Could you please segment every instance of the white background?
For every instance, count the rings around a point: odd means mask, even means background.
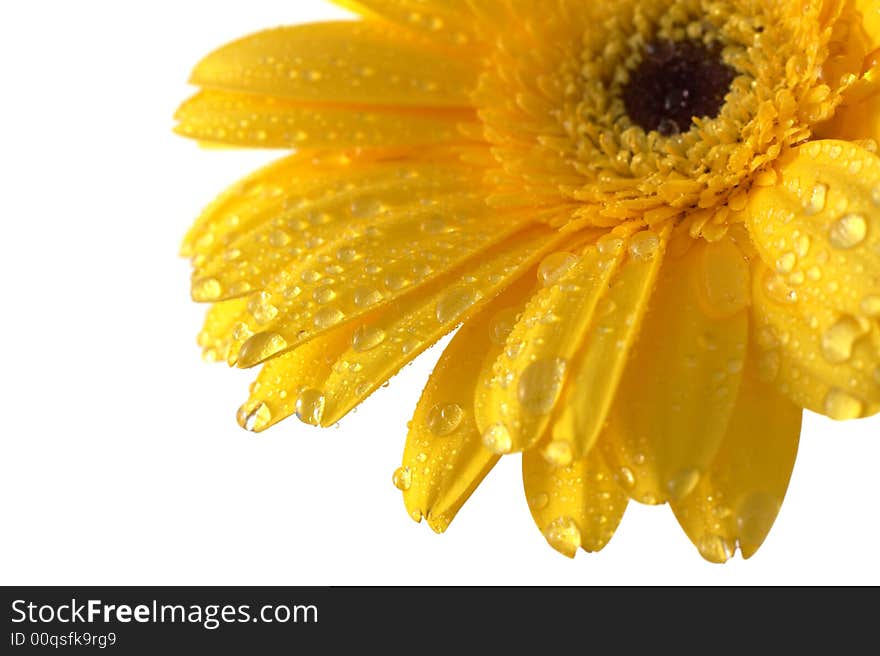
[[[703,562],[666,509],[631,506],[607,550],[570,561],[552,552],[532,523],[520,484],[518,457],[504,459],[442,537],[411,521],[389,479],[402,454],[406,423],[438,351],[429,352],[334,429],[315,430],[291,419],[258,438],[239,429],[233,417],[254,374],[203,363],[194,342],[203,311],[188,298],[189,266],[176,253],[181,236],[201,207],[226,185],[276,154],[203,150],[171,133],[173,110],[190,91],[185,82],[190,66],[210,50],[239,35],[278,24],[345,15],[321,2],[283,0],[152,2],[18,0],[0,3],[0,108],[2,343],[2,454],[0,464],[0,584],[607,584],[880,583],[878,511],[880,447],[877,419],[843,424],[808,415],[791,489],[772,535],[755,558],[719,566]]]

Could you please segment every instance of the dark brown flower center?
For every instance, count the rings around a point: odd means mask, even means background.
[[[721,60],[720,49],[711,49],[699,41],[663,41],[652,42],[646,46],[642,61],[631,74],[622,94],[627,113],[632,121],[647,131],[655,130],[666,137],[690,130],[693,117],[715,118],[718,114],[737,72]]]

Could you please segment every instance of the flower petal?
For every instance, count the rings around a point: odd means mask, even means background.
[[[267,305],[273,308],[267,322],[255,315],[252,324],[259,332],[241,347],[237,366],[246,368],[261,362],[275,353],[265,351],[261,345],[265,335],[278,336],[290,348],[342,323],[353,320],[369,311],[387,303],[420,286],[442,278],[444,273],[474,257],[482,250],[502,241],[532,219],[527,215],[514,215],[490,211],[479,197],[436,197],[429,206],[420,204],[400,214],[399,219],[386,224],[365,225],[357,237],[344,234],[315,249],[315,258],[301,257],[267,284]]]
[[[747,342],[748,267],[741,253],[728,237],[716,243],[695,242],[683,256],[666,256],[634,350],[627,365],[610,412],[606,432],[600,440],[607,461],[631,497],[644,503],[659,503],[684,497],[711,463],[725,434],[737,394]]]
[[[197,65],[191,76],[192,84],[212,89],[278,96],[304,101],[375,105],[398,105],[432,107],[470,106],[470,92],[475,86],[478,69],[468,61],[457,59],[408,32],[372,20],[307,24],[262,31],[226,45],[209,55]]]
[[[758,188],[752,192],[746,214],[750,234],[763,260],[779,274],[781,281],[792,287],[805,303],[834,309],[843,316],[870,318],[880,316],[880,157],[848,142],[827,140],[807,143],[795,149],[778,163],[781,180],[776,186]]]
[[[459,130],[458,123],[473,123],[475,116],[470,110],[425,110],[417,108],[361,107],[337,105],[312,105],[277,97],[208,90],[197,93],[177,110],[177,133],[202,141],[263,148],[349,148],[462,142],[466,140]]]
[[[863,19],[863,26],[871,40],[871,42],[875,47],[880,46],[880,1],[876,0],[856,0],[855,3],[857,9],[862,13]]]
[[[758,365],[754,357],[748,357],[736,404],[720,449],[711,466],[700,478],[694,490],[680,501],[673,501],[671,507],[685,532],[704,557],[713,562],[724,562],[732,555],[736,545],[740,546],[744,558],[748,558],[756,552],[771,529],[786,491],[796,456],[801,425],[801,409],[759,378]]]
[[[370,325],[370,330],[382,332],[385,336],[380,345],[368,350],[352,347],[340,357],[340,362],[348,362],[348,368],[336,368],[326,381],[327,405],[324,424],[329,425],[335,422],[392,376],[404,365],[461,322],[466,320],[509,285],[511,280],[518,277],[562,239],[557,232],[541,225],[526,229],[479,255],[472,264],[453,274],[424,285],[398,301],[382,319]]]
[[[591,244],[579,255],[569,252],[556,253],[546,259],[541,268],[545,286],[530,300],[509,336],[504,350],[478,389],[475,401],[477,423],[484,432],[487,445],[501,453],[529,449],[544,433],[561,393],[568,370],[582,343],[583,336],[593,321],[600,301],[606,292],[610,280],[623,255],[622,240],[611,239],[597,245]]]
[[[441,41],[449,45],[460,47],[473,44],[475,37],[473,29],[473,19],[469,6],[468,0],[422,0],[418,1],[408,0],[332,0],[337,4],[367,17],[383,17],[403,27],[422,32],[432,40]]]
[[[473,400],[478,378],[482,369],[489,366],[502,348],[506,331],[512,328],[511,319],[519,312],[534,284],[534,276],[528,273],[464,323],[442,354],[429,379],[411,421],[401,468],[395,473],[395,482],[402,490],[407,512],[418,522],[423,516],[434,531],[443,532],[463,504],[498,460],[499,456],[484,447],[473,415]]]
[[[760,370],[763,380],[774,383],[787,397],[800,406],[836,419],[849,419],[872,415],[880,410],[880,329],[875,321],[844,318],[832,309],[799,299],[794,289],[780,282],[779,275],[760,264],[756,269],[753,286],[753,311],[756,344],[760,352]]]
[[[532,516],[550,545],[565,556],[574,557],[578,546],[591,553],[601,550],[613,536],[627,506],[627,497],[616,483],[599,450],[595,450],[565,467],[557,467],[547,462],[540,454],[538,448],[524,452],[522,462],[524,487]]]
[[[249,299],[246,297],[216,303],[211,306],[206,314],[202,329],[198,337],[198,343],[202,348],[203,358],[208,361],[227,361],[232,340],[235,326],[246,311]]]
[[[657,255],[651,258],[628,256],[612,280],[596,317],[584,340],[583,352],[576,358],[576,370],[567,389],[561,411],[553,426],[553,440],[560,444],[568,443],[572,444],[572,456],[576,459],[585,455],[595,443],[604,425],[632,346],[637,336],[663,260],[668,232],[660,234],[660,243]]]
[[[332,425],[425,349],[476,312],[504,289],[537,259],[561,239],[557,232],[537,225],[480,254],[472,263],[412,291],[391,304],[362,314],[357,321],[337,326],[304,345],[317,344],[305,350],[300,346],[287,353],[274,356],[263,367],[270,367],[280,358],[303,365],[287,365],[307,370],[310,357],[326,363],[301,375],[277,376],[274,371],[260,378],[244,408],[251,412],[263,404],[273,423],[295,412],[309,423]],[[283,393],[295,401],[277,404]],[[308,391],[305,401],[296,397]]]

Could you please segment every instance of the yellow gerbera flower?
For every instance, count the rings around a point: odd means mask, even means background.
[[[443,335],[461,326],[440,358],[413,416],[401,467],[393,474],[411,516],[441,532],[502,454],[523,452],[523,481],[533,517],[551,545],[566,555],[601,549],[613,534],[629,498],[647,504],[667,503],[704,558],[725,562],[738,546],[745,558],[756,552],[776,518],[795,458],[803,407],[839,420],[868,416],[880,407],[880,83],[880,0],[345,0],[364,19],[280,28],[245,37],[207,56],[191,76],[201,90],[178,111],[179,133],[210,143],[295,149],[295,153],[256,173],[223,194],[192,227],[183,248],[194,264],[193,299],[213,303],[199,339],[206,358],[244,367],[263,366],[237,418],[243,427],[258,432],[293,414],[311,425],[332,425]]]

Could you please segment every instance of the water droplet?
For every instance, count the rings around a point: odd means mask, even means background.
[[[313,293],[313,299],[320,304],[325,304],[334,300],[337,295],[335,290],[329,286],[324,286],[316,289]]]
[[[237,414],[237,420],[240,426],[249,431],[256,432],[260,432],[268,426],[272,419],[269,407],[263,402],[256,401],[246,404],[241,407]]]
[[[851,358],[854,344],[867,330],[860,323],[857,319],[851,316],[843,316],[824,332],[821,337],[821,348],[823,356],[829,363],[836,364],[846,362]]]
[[[381,213],[383,209],[383,205],[378,199],[366,197],[367,198],[357,198],[352,201],[350,208],[352,216],[359,218],[370,218],[376,216]]]
[[[520,377],[517,390],[518,399],[524,410],[536,414],[546,414],[554,407],[561,388],[566,369],[566,361],[561,358],[545,358],[534,361],[525,368]]]
[[[814,186],[804,206],[805,212],[809,215],[814,215],[824,210],[827,198],[828,186],[824,184],[820,183]]]
[[[326,399],[324,395],[321,391],[311,388],[307,388],[300,393],[296,403],[295,411],[298,419],[304,423],[315,426],[320,425],[324,410]]]
[[[370,287],[363,286],[357,288],[354,292],[353,299],[356,306],[363,308],[372,306],[381,302],[383,298],[382,294],[377,289]]]
[[[771,382],[775,381],[779,374],[781,366],[781,358],[779,352],[775,350],[764,351],[759,357],[758,364],[758,371],[760,379],[765,382]]]
[[[705,534],[698,542],[698,549],[703,558],[711,562],[720,564],[728,561],[733,555],[735,546],[723,537],[719,535]]]
[[[571,442],[567,440],[553,440],[542,449],[542,455],[547,462],[552,465],[558,467],[567,467],[572,463],[574,454]]]
[[[785,252],[776,260],[776,270],[782,274],[787,274],[791,272],[796,264],[797,260],[795,253],[791,252]]]
[[[624,243],[622,239],[611,233],[607,233],[599,238],[596,243],[596,246],[600,254],[604,256],[613,256],[619,253],[623,249]]]
[[[550,500],[549,495],[543,492],[540,492],[530,497],[529,502],[530,506],[535,510],[541,510],[545,508],[549,505]]]
[[[544,287],[552,285],[565,275],[578,261],[578,257],[569,252],[557,252],[549,255],[542,260],[538,268],[538,280]]]
[[[552,547],[567,557],[572,558],[576,555],[577,551],[581,544],[581,533],[575,521],[569,517],[559,517],[551,522],[547,527],[544,533],[546,539]]]
[[[773,525],[781,504],[780,500],[775,496],[762,492],[755,492],[744,497],[737,505],[735,516],[739,539],[742,546],[746,545],[752,550],[757,548],[761,544]]]
[[[248,310],[259,325],[264,325],[272,321],[278,315],[278,308],[271,303],[271,295],[266,292],[260,292],[251,299],[248,303]]]
[[[455,320],[469,308],[476,301],[476,295],[473,290],[467,288],[459,287],[451,290],[442,298],[438,302],[436,308],[436,317],[438,322],[444,324]]]
[[[354,333],[352,337],[352,347],[355,351],[364,352],[374,349],[384,342],[386,335],[385,331],[381,327],[365,325],[358,328]]]
[[[446,232],[448,228],[446,221],[441,215],[432,215],[424,220],[421,225],[422,231],[428,234],[438,234]]]
[[[842,249],[849,249],[859,245],[865,240],[867,233],[867,221],[864,215],[852,213],[845,215],[836,221],[830,228],[829,235],[830,242],[835,248]]]
[[[337,324],[343,320],[345,315],[338,308],[332,307],[325,307],[316,313],[314,316],[313,322],[316,327],[320,329],[327,329]]]
[[[789,286],[782,277],[768,270],[764,280],[764,288],[769,298],[778,303],[785,304],[789,304],[797,302],[798,298],[797,292]]]
[[[695,488],[699,481],[700,475],[699,469],[695,468],[685,468],[675,473],[666,483],[666,487],[671,501],[678,501],[685,498]]]
[[[489,450],[498,454],[508,454],[512,449],[512,439],[509,431],[505,425],[501,423],[496,423],[488,427],[482,434],[482,444]]]
[[[239,352],[238,362],[240,366],[245,367],[253,366],[270,358],[287,348],[288,343],[280,334],[273,332],[261,332],[255,334],[245,341]]]
[[[807,256],[809,253],[811,241],[808,235],[799,235],[794,240],[794,246],[797,256],[802,258]]]
[[[222,293],[222,287],[219,281],[215,278],[203,278],[193,282],[191,290],[191,295],[194,301],[199,302],[210,302],[218,300]]]
[[[870,295],[865,297],[861,300],[860,309],[862,313],[869,317],[875,317],[880,316],[880,295]]]
[[[493,344],[497,346],[503,346],[514,327],[517,317],[516,309],[508,308],[498,312],[491,320],[490,329],[490,338]]]
[[[658,251],[660,246],[660,239],[655,233],[649,230],[644,230],[633,235],[630,239],[628,249],[630,256],[638,260],[646,262],[652,260]]]
[[[409,467],[400,467],[393,472],[392,479],[393,486],[402,491],[406,491],[411,487],[412,481],[412,474]]]
[[[337,260],[344,263],[350,263],[354,261],[358,258],[358,253],[356,249],[352,247],[343,247],[337,250],[336,256]]]
[[[291,242],[291,237],[285,230],[277,229],[270,233],[268,239],[269,243],[272,247],[279,248],[286,246]]]
[[[824,414],[833,419],[838,420],[843,420],[854,419],[860,417],[863,411],[863,406],[862,402],[839,388],[832,388],[826,395],[824,402]]]
[[[621,467],[618,471],[620,481],[622,485],[628,489],[634,488],[636,481],[635,476],[632,470],[627,467]]]
[[[431,433],[437,436],[445,436],[451,434],[460,426],[465,414],[461,406],[455,402],[448,404],[436,404],[429,410],[426,421],[428,429]]]

